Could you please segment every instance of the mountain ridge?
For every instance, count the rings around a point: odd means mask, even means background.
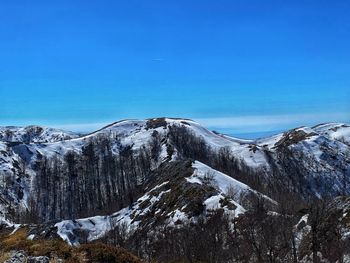
[[[48,136],[47,142],[32,140],[16,141],[0,141],[0,218],[8,227],[18,223],[39,225],[44,224],[48,230],[72,245],[99,240],[108,236],[117,227],[124,227],[128,236],[144,235],[142,231],[159,231],[164,228],[185,228],[221,213],[234,221],[244,218],[262,201],[270,216],[280,213],[278,207],[289,199],[294,201],[293,205],[301,209],[311,198],[334,197],[350,194],[350,126],[342,123],[321,124],[313,127],[298,127],[270,137],[254,140],[244,140],[210,131],[194,121],[177,118],[153,118],[144,120],[124,120],[112,123],[92,133],[72,138]],[[34,239],[43,238],[35,227],[27,234]]]

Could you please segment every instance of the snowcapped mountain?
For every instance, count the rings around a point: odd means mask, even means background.
[[[31,125],[32,126],[20,127],[12,126],[0,127],[0,141],[11,142],[34,143],[38,143],[55,142],[60,141],[67,140],[78,137],[78,134],[57,129],[39,126]]]
[[[0,215],[6,222],[49,223],[60,237],[72,244],[99,239],[119,225],[124,225],[128,233],[160,229],[165,226],[174,227],[195,223],[203,217],[207,217],[219,210],[230,218],[236,218],[250,210],[261,199],[272,213],[284,199],[308,200],[313,197],[350,195],[350,125],[334,123],[323,124],[313,127],[301,127],[267,138],[255,140],[243,140],[212,132],[192,120],[182,119],[158,118],[145,120],[125,120],[114,123],[88,135],[80,136],[53,129],[34,126],[23,128],[0,128]]]

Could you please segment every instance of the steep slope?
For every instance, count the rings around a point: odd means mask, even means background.
[[[289,184],[289,189],[300,193],[306,196],[312,194],[319,196],[326,194],[330,195],[349,194],[350,172],[349,168],[350,158],[349,146],[336,138],[335,132],[328,131],[326,136],[324,132],[317,129],[302,127],[284,133],[276,136],[270,139],[265,139],[257,141],[257,149],[266,156],[273,175],[279,179],[284,180],[283,184]],[[330,127],[339,125],[327,125]]]
[[[9,224],[9,220],[5,220],[9,217],[8,212],[12,206],[16,206],[20,204],[25,205],[27,196],[28,187],[28,181],[25,175],[25,166],[24,162],[20,157],[20,156],[13,152],[12,148],[4,142],[0,142],[0,226],[3,221],[7,224]]]
[[[135,201],[132,205],[121,210],[111,215],[92,217],[74,220],[67,220],[57,223],[58,233],[62,238],[72,245],[76,245],[83,241],[84,236],[89,242],[100,238],[104,236],[116,226],[127,226],[127,232],[134,232],[141,228],[144,231],[155,231],[157,228],[167,226],[177,226],[196,221],[198,217],[204,214],[209,214],[213,211],[221,210],[230,217],[235,218],[246,211],[239,203],[248,205],[252,198],[262,198],[272,207],[276,205],[274,201],[250,188],[250,187],[197,161],[193,163],[189,161],[184,162],[177,161],[169,163],[164,163],[158,169],[154,171],[153,179],[146,184],[147,192]]]

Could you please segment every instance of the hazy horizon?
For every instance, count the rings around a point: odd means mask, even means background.
[[[242,119],[250,120],[247,116],[245,117],[241,117],[234,120],[230,119],[192,119],[212,131],[219,132],[226,135],[243,139],[256,139],[270,136],[295,128],[303,126],[312,126],[323,123],[329,122],[330,121],[316,122],[309,122],[309,125],[304,125],[302,121],[297,122],[293,119],[287,120],[293,116],[280,116],[275,120],[271,120],[265,119],[265,123],[258,120],[251,120],[242,125]],[[75,124],[58,124],[48,125],[44,123],[28,123],[24,125],[0,125],[0,126],[15,126],[22,127],[32,125],[39,125],[51,128],[55,128],[82,134],[82,135],[96,131],[115,122],[120,121],[125,119],[119,119],[121,120],[108,121],[110,122]],[[176,119],[181,117],[172,117]],[[281,121],[283,117],[285,121]],[[240,118],[241,122],[237,122]],[[295,123],[300,125],[292,125]],[[265,130],[261,129],[265,126]],[[256,115],[254,118],[258,118]]]

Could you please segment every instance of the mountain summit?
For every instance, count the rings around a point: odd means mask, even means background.
[[[46,225],[54,235],[63,239],[72,246],[104,238],[122,227],[126,236],[135,237],[149,231],[159,231],[165,228],[185,228],[190,225],[209,220],[219,212],[232,220],[243,218],[259,203],[263,203],[268,214],[278,213],[281,205],[286,203],[301,210],[313,198],[334,197],[350,194],[350,125],[335,123],[330,123],[309,127],[299,127],[271,137],[255,140],[243,140],[210,131],[190,119],[156,118],[144,120],[125,120],[116,122],[90,134],[81,136],[71,133],[37,126],[0,128],[0,220],[9,227],[16,223]],[[42,238],[42,234],[34,227],[30,235],[31,239]]]

